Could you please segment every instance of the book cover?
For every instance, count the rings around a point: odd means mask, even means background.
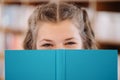
[[[6,50],[5,53],[5,80],[117,80],[117,55],[118,55],[116,50]]]

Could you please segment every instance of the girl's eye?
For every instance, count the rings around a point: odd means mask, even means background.
[[[65,45],[73,45],[77,43],[75,42],[69,42],[65,43]]]
[[[47,43],[45,44],[43,44],[42,47],[52,47],[54,45]]]

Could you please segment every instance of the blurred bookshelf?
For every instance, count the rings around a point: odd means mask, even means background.
[[[22,44],[27,28],[27,20],[32,11],[34,7],[29,5],[30,6],[23,4],[25,5],[20,4],[22,5],[16,4],[8,4],[5,2],[0,2],[0,80],[4,80],[4,51],[5,49],[14,50],[21,49],[22,51],[23,47],[22,49]]]
[[[4,74],[1,69],[3,69],[4,54],[4,50],[7,49],[13,49],[11,50],[18,49],[23,49],[22,47],[22,43],[26,32],[28,27],[27,22],[28,18],[33,11],[36,6],[39,5],[48,3],[49,0],[0,0],[0,63],[1,61],[0,65],[3,64],[0,67],[0,76]],[[92,24],[92,27],[95,32],[96,36],[96,39],[99,45],[99,48],[102,49],[118,49],[120,54],[120,23],[119,25],[120,17],[120,0],[61,0],[75,5],[78,7],[84,7],[87,9],[89,17]],[[52,1],[56,1],[58,0],[50,0]],[[1,77],[0,80],[3,80]]]
[[[120,17],[120,0],[73,0],[61,0],[72,4],[73,4],[79,7],[84,7],[88,9],[89,14],[91,18],[91,22],[93,26],[93,28],[96,34],[98,43],[100,44],[100,48],[107,49],[108,47],[108,49],[113,47],[118,49],[119,51],[120,43],[120,38],[117,36],[120,36],[120,28],[119,21],[117,17]],[[7,36],[7,34],[11,34],[19,36],[24,34],[27,28],[27,19],[32,11],[33,11],[34,7],[41,4],[44,4],[49,3],[47,2],[51,0],[1,0],[0,2],[1,8],[2,6],[1,15],[2,15],[1,18],[2,20],[0,24],[0,31],[1,31],[5,33],[4,35]],[[6,45],[5,45],[5,49],[12,49],[10,48],[6,48],[8,46]],[[111,20],[110,22],[109,20],[107,21],[107,19],[114,19],[113,21]],[[103,25],[100,23],[104,21],[104,25]],[[108,22],[110,24],[105,24],[105,22]],[[2,43],[6,43],[6,40]],[[4,39],[8,39],[5,37],[4,37]],[[56,0],[52,0],[50,1],[54,1]],[[108,17],[105,16],[109,15],[108,16]],[[107,35],[110,34],[112,35]],[[108,37],[105,37],[106,36]],[[114,40],[115,39],[117,40]]]

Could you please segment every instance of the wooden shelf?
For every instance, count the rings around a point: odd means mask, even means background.
[[[99,1],[96,3],[96,7],[97,11],[109,11],[116,12],[120,12],[120,1],[113,1],[107,2],[103,1],[105,2]]]
[[[20,35],[24,34],[25,31],[19,30],[8,28],[6,28],[0,27],[0,32],[6,33],[10,33]]]
[[[39,2],[49,2],[50,0],[3,0],[3,1],[0,1],[1,3],[39,3]],[[118,2],[119,1],[120,2],[120,0],[60,0],[60,1],[64,1],[64,2],[96,2],[96,1],[99,1],[99,2]],[[52,1],[52,0],[51,1]],[[54,1],[54,0],[53,0]],[[56,0],[57,1],[57,0]],[[59,0],[58,0],[59,1]]]
[[[39,2],[44,1],[42,2],[47,1],[51,1],[49,0],[2,0],[5,2],[29,2],[27,1],[32,2]],[[105,2],[108,1],[106,2],[115,1],[120,1],[118,0],[90,0],[93,1],[101,1]],[[82,2],[87,1],[91,1],[89,0],[73,0],[76,1],[81,2],[84,1]],[[62,1],[74,1],[72,0],[59,0]],[[58,0],[56,0],[56,1],[57,1]]]
[[[73,0],[75,1],[71,0],[62,0],[60,1],[69,2],[77,5],[78,3],[78,6],[87,7],[89,7],[89,3],[90,5],[91,3],[96,5],[96,10],[99,11],[107,11],[116,12],[120,12],[120,8],[118,7],[120,7],[119,3],[120,5],[120,0]],[[45,4],[49,2],[49,0],[2,0],[4,1],[0,2],[1,4],[5,4],[10,5],[14,4],[17,5],[15,4],[20,5],[32,5],[37,6],[35,5]]]
[[[4,80],[4,78],[2,77],[0,77],[0,80]]]
[[[3,60],[4,58],[4,54],[2,53],[0,53],[0,60]]]
[[[120,55],[120,43],[110,42],[103,42],[97,41],[99,45],[99,48],[102,49],[111,49],[118,50],[118,51]]]

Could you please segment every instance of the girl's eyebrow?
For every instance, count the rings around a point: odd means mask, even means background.
[[[50,42],[54,42],[51,40],[47,39],[43,39],[39,42],[45,41]]]
[[[65,39],[65,41],[75,39],[74,37],[70,37],[70,38]]]
[[[40,40],[40,42],[45,41],[50,42],[54,42],[51,40],[47,39],[44,39]],[[71,40],[76,38],[73,37],[71,37],[64,40],[66,41]]]

